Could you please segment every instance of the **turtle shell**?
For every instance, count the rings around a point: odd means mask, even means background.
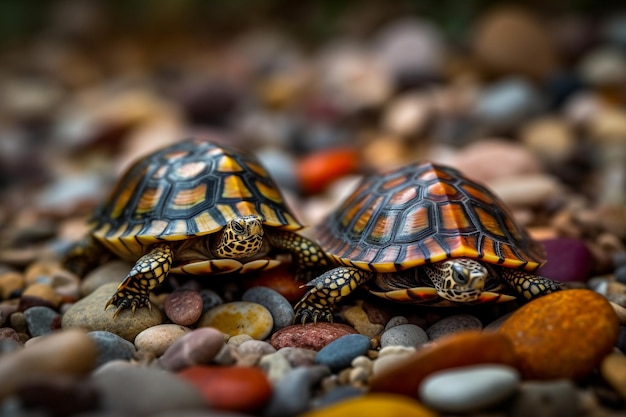
[[[534,271],[544,262],[544,254],[542,246],[531,239],[525,231],[515,223],[509,210],[493,193],[483,186],[465,177],[456,169],[430,163],[415,163],[384,174],[366,177],[340,207],[315,229],[315,236],[324,250],[339,263],[370,271],[389,272],[402,270],[451,258],[466,257],[504,266]]]
[[[205,140],[192,139],[179,142],[150,154],[133,164],[120,179],[107,201],[95,215],[93,236],[120,257],[132,259],[143,254],[146,246],[161,240],[175,241],[217,232],[233,218],[248,215],[261,215],[265,225],[285,230],[297,230],[303,227],[290,213],[277,186],[267,172],[253,156],[228,149]]]

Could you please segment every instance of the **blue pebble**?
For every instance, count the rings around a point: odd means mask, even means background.
[[[349,334],[341,337],[328,344],[318,352],[315,358],[315,363],[328,366],[334,372],[349,367],[353,359],[360,355],[364,355],[368,350],[370,346],[370,341],[368,337],[360,334]]]
[[[107,362],[114,360],[130,360],[136,351],[134,344],[113,333],[106,331],[92,331],[87,334],[95,341],[98,354],[97,361],[97,366],[103,365]]]
[[[32,337],[35,337],[45,335],[51,332],[54,320],[58,318],[59,314],[51,308],[43,306],[35,306],[29,308],[24,311],[24,315],[29,332]]]

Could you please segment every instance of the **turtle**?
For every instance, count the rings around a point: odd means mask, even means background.
[[[296,270],[296,278],[306,281],[312,277],[311,272],[328,264],[322,249],[314,242],[297,233],[304,227],[289,210],[279,189],[266,170],[252,154],[231,149],[207,139],[192,138],[180,141],[151,153],[135,162],[122,176],[106,201],[95,213],[90,234],[69,251],[64,261],[70,270],[84,272],[98,263],[105,252],[135,263],[105,306],[117,306],[114,317],[127,308],[151,307],[148,294],[163,281],[169,273],[201,275],[249,272],[272,268],[280,263],[273,254],[283,253],[290,254]]]
[[[332,321],[334,305],[361,285],[374,295],[393,301],[443,307],[505,302],[516,299],[529,300],[560,289],[559,283],[533,273],[546,261],[543,247],[515,222],[509,208],[486,187],[468,178],[454,167],[419,161],[383,173],[366,176],[347,199],[314,229],[313,236],[334,266],[306,284],[308,291],[295,306],[296,318]]]

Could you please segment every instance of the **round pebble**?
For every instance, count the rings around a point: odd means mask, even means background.
[[[331,342],[345,335],[358,333],[355,329],[346,325],[333,323],[321,322],[319,323],[307,323],[303,325],[294,325],[286,327],[274,333],[271,338],[270,343],[278,350],[285,347],[290,347],[308,349],[318,351]]]
[[[257,303],[263,306],[269,310],[273,319],[273,331],[286,327],[292,324],[294,317],[294,310],[288,300],[279,293],[271,288],[261,287],[252,287],[244,292],[242,296],[242,300]]]
[[[426,332],[418,326],[413,324],[400,324],[385,331],[381,336],[380,343],[381,347],[384,347],[397,345],[413,347],[419,347],[429,340]]]
[[[301,348],[293,347],[283,347],[276,351],[279,354],[285,357],[288,361],[292,367],[306,366],[310,366],[314,364],[315,358],[317,351],[310,349]]]
[[[258,365],[265,373],[272,384],[275,384],[283,378],[287,373],[293,369],[285,355],[275,352],[264,355],[259,361]]]
[[[203,306],[202,313],[205,313],[212,308],[223,304],[223,301],[219,294],[213,290],[209,289],[203,289],[199,291],[203,302]]]
[[[389,369],[393,369],[406,360],[416,352],[416,348],[412,347],[397,345],[385,346],[380,350],[377,358],[372,365],[372,374],[375,375],[385,372]]]
[[[515,368],[503,365],[475,365],[467,367],[463,367],[435,372],[424,379],[419,388],[419,397],[426,405],[440,412],[455,413],[464,413],[480,411],[500,403],[513,395],[520,382],[520,375]]]
[[[586,245],[582,240],[570,238],[557,238],[541,241],[547,253],[547,263],[537,270],[537,274],[541,275],[560,282],[570,282],[574,281],[584,282],[588,280],[592,269],[594,260],[590,251]]]
[[[296,280],[290,265],[283,263],[269,270],[265,270],[260,272],[253,278],[245,281],[249,288],[258,286],[270,288],[277,292],[291,303],[295,303],[301,299],[307,291],[306,287],[301,287],[301,283]]]
[[[168,318],[174,323],[183,326],[189,326],[196,322],[200,317],[203,311],[203,300],[201,294],[195,291],[184,289],[173,291],[166,299],[164,305],[164,311]]]
[[[0,274],[0,298],[4,300],[14,297],[19,295],[24,287],[25,284],[23,275],[21,273],[12,271],[8,271]]]
[[[367,394],[362,396],[343,401],[302,414],[300,417],[343,417],[348,416],[371,417],[378,417],[382,415],[404,416],[411,417],[436,417],[437,414],[425,407],[412,397],[389,394]]]
[[[474,316],[467,314],[457,314],[459,315],[454,315],[441,319],[426,329],[426,333],[431,341],[444,336],[467,330],[482,330],[482,324],[480,320]]]
[[[193,329],[192,331],[183,335],[168,347],[163,354],[158,360],[160,365],[165,369],[174,372],[190,366],[207,364],[211,363],[225,345],[224,340],[224,334],[218,330],[210,327]]]
[[[135,347],[140,351],[151,353],[157,357],[161,356],[172,344],[183,336],[192,330],[188,328],[177,324],[162,324],[147,328],[138,334],[134,341]]]
[[[23,291],[22,295],[22,299],[31,297],[33,298],[42,300],[49,304],[53,308],[58,308],[61,303],[61,298],[54,290],[49,284],[34,283],[30,285]]]
[[[131,269],[133,265],[128,262],[120,260],[114,260],[95,268],[86,274],[80,285],[80,293],[82,297],[84,297],[90,294],[103,285],[115,283],[118,284],[128,273]]]
[[[24,315],[28,329],[29,334],[33,337],[41,336],[50,333],[55,325],[60,316],[57,312],[48,307],[40,306],[35,306],[24,311]]]
[[[271,332],[273,325],[273,321],[271,313],[264,307],[257,303],[242,301],[228,303],[215,307],[202,315],[198,323],[198,327],[213,327],[230,336],[242,334],[246,334],[257,340],[261,340],[267,337]]]
[[[579,409],[580,395],[576,386],[571,380],[555,380],[553,381],[525,381],[519,386],[517,391],[510,403],[508,416],[513,417],[533,417],[537,416],[546,417],[575,417],[581,414]]]
[[[362,306],[357,305],[349,308],[344,311],[343,314],[346,320],[361,334],[371,338],[378,336],[384,329],[384,325],[372,323],[366,312]]]
[[[619,337],[619,321],[609,302],[603,297],[590,290],[584,289],[573,289],[560,291],[538,298],[519,308],[501,326],[497,331],[512,340],[518,361],[518,367],[525,379],[551,379],[564,378],[579,379],[588,375],[613,348]],[[553,360],[556,354],[559,360]]]
[[[354,358],[367,352],[370,346],[370,339],[360,334],[353,334],[341,337],[333,341],[321,349],[316,356],[315,363],[329,366],[331,370],[336,371],[340,370],[349,366]]]
[[[275,353],[276,349],[269,343],[264,341],[256,340],[250,340],[245,342],[238,346],[237,351],[242,355],[265,355]]]
[[[99,366],[111,361],[118,360],[130,360],[136,352],[135,346],[130,342],[113,333],[106,331],[93,331],[88,333],[88,334],[96,344],[98,353],[97,364]]]
[[[295,368],[284,375],[274,386],[274,390],[270,399],[263,411],[263,417],[269,417],[297,416],[308,410],[310,401],[314,394],[314,390],[321,380],[330,374],[328,367],[324,366],[312,366],[306,367]]]
[[[308,194],[320,193],[322,191],[336,179],[357,172],[359,163],[358,153],[355,149],[347,148],[337,148],[335,149],[325,150],[314,153],[300,160],[296,166],[296,175],[301,190]]]

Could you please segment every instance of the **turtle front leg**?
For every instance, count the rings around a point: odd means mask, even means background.
[[[173,258],[171,247],[167,244],[159,244],[152,247],[149,252],[138,260],[124,280],[118,287],[116,291],[106,304],[105,311],[110,305],[114,305],[118,307],[113,316],[115,318],[119,315],[121,311],[130,307],[133,314],[137,308],[147,306],[151,308],[149,300],[149,293],[162,282],[168,274]]]
[[[498,268],[498,272],[503,279],[519,294],[528,300],[556,291],[561,290],[562,288],[560,283],[538,275],[522,270],[510,268]]]
[[[344,297],[348,295],[360,285],[373,277],[372,273],[365,272],[353,267],[346,267],[342,266],[333,269],[319,276],[306,284],[310,289],[294,307],[295,311],[294,323],[299,316],[303,325],[309,318],[314,322],[321,318],[332,323],[334,305]]]
[[[296,267],[296,280],[305,282],[310,280],[312,276],[329,268],[331,264],[321,247],[311,240],[292,232],[276,231],[270,233],[266,233],[271,245],[277,249],[289,252]]]

